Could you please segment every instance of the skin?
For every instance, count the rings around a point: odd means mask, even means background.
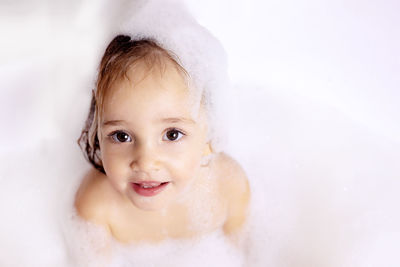
[[[198,112],[193,112],[193,100],[183,78],[172,63],[165,61],[166,67],[162,72],[157,66],[150,71],[141,63],[131,68],[127,73],[128,79],[119,80],[110,88],[111,94],[106,97],[104,105],[104,112],[98,128],[101,155],[106,175],[94,169],[90,170],[84,178],[76,194],[75,205],[79,215],[85,219],[104,226],[112,237],[123,243],[129,243],[141,241],[157,242],[170,238],[190,238],[222,228],[226,235],[235,238],[244,225],[250,195],[248,181],[242,168],[231,158],[223,153],[213,153],[207,138],[207,125],[206,112],[201,105]],[[139,195],[133,190],[132,183],[138,183],[144,181],[168,182],[164,190],[155,196],[147,197]]]

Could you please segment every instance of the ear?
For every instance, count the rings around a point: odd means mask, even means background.
[[[206,143],[203,153],[203,156],[207,156],[211,154],[213,152],[212,147],[209,141],[208,143]]]

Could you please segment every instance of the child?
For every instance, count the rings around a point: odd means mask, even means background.
[[[214,149],[210,135],[211,130],[210,115],[206,105],[211,101],[206,93],[196,98],[195,87],[190,74],[182,65],[178,57],[151,38],[133,38],[127,35],[118,35],[109,44],[101,61],[96,85],[86,126],[79,141],[82,148],[93,167],[84,178],[76,194],[75,205],[79,215],[87,220],[103,226],[112,237],[121,243],[144,242],[157,242],[168,239],[184,239],[191,238],[222,229],[226,235],[235,239],[245,223],[247,209],[250,195],[247,178],[239,165],[227,155]]]

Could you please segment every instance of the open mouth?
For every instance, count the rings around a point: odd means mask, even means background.
[[[165,189],[165,187],[170,183],[168,182],[142,182],[138,183],[132,183],[132,186],[135,192],[140,195],[148,197],[157,195],[158,194]]]

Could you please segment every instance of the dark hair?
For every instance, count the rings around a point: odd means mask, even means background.
[[[110,43],[107,47],[100,63],[96,84],[96,89],[93,90],[89,113],[79,139],[78,143],[86,158],[95,168],[103,173],[105,173],[101,158],[98,131],[99,119],[101,118],[105,98],[111,86],[114,82],[123,78],[127,78],[127,71],[133,66],[139,62],[143,62],[149,72],[155,65],[163,69],[165,68],[165,60],[169,60],[177,68],[178,72],[182,74],[185,80],[189,79],[189,75],[179,62],[179,60],[173,53],[166,50],[159,46],[156,41],[148,39],[132,40],[131,37],[124,35],[117,35]]]
[[[88,116],[87,118],[84,127],[78,140],[78,144],[83,152],[85,157],[92,165],[96,169],[105,174],[105,171],[103,167],[100,155],[100,148],[98,136],[96,131],[92,145],[89,139],[89,132],[94,120],[95,111],[96,107],[96,101],[94,91],[92,97]]]

